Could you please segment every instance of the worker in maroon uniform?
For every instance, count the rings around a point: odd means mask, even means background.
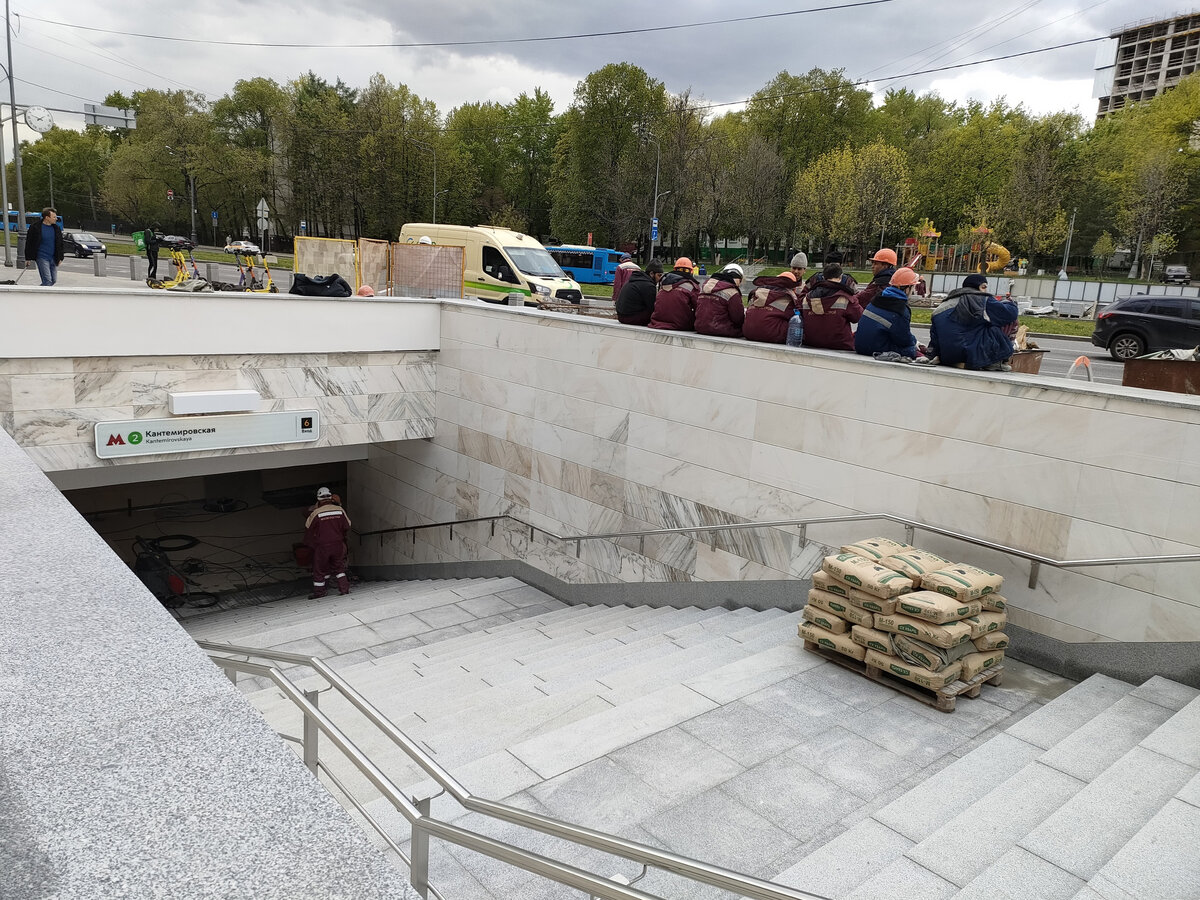
[[[306,531],[304,543],[313,550],[312,570],[313,578],[313,591],[309,596],[310,600],[326,596],[326,582],[331,577],[335,580],[340,594],[350,593],[349,579],[346,574],[346,538],[351,526],[350,519],[327,487],[321,487],[317,493],[317,504],[311,511],[306,521]]]

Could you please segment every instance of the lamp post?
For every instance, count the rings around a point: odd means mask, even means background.
[[[196,222],[195,177],[191,172],[186,153],[182,151],[178,152],[172,147],[164,144],[164,148],[172,157],[181,156],[183,163],[183,172],[189,188],[190,208],[190,239],[193,244],[198,244],[198,238]]]
[[[21,158],[16,115],[15,80],[12,76],[13,69],[12,58],[12,30],[9,23],[10,0],[5,0],[5,25],[7,45],[7,72],[9,84],[10,101],[13,118],[13,145],[16,181],[18,196],[18,229],[16,261],[18,268],[24,268],[25,231],[24,226],[26,216],[23,186]],[[7,201],[5,206],[6,226],[7,231]]]
[[[652,222],[657,219],[657,203],[660,196],[665,196],[669,191],[660,194],[658,190],[661,161],[661,146],[649,129],[643,127],[638,129],[640,137],[653,143],[656,148],[656,164],[655,173],[654,196],[652,207]],[[654,248],[655,240],[652,229],[647,262],[648,264],[654,257]]]
[[[1067,240],[1065,245],[1062,266],[1060,272],[1060,279],[1066,278],[1066,272],[1073,236],[1074,227],[1077,211],[1077,207],[1073,209],[1069,226],[1069,230]]]
[[[436,224],[436,217],[437,198],[450,192],[450,189],[443,189],[435,194],[434,203],[433,220],[433,224]]]
[[[433,198],[432,225],[437,223],[436,209],[438,192],[437,187],[436,150],[430,145],[426,143],[405,135],[405,139],[409,141],[420,148],[430,152],[433,160]]]

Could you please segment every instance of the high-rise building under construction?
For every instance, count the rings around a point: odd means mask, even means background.
[[[1095,96],[1099,98],[1097,117],[1101,118],[1131,103],[1152,99],[1178,84],[1181,79],[1196,71],[1200,54],[1200,12],[1194,12],[1165,20],[1143,21],[1125,26],[1111,33],[1115,43],[1109,43],[1101,50],[1097,65]]]

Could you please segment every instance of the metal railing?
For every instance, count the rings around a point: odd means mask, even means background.
[[[636,531],[590,534],[560,535],[507,514],[359,532],[359,542],[370,536],[379,536],[382,545],[384,535],[411,531],[415,545],[415,533],[419,530],[448,527],[451,540],[456,525],[484,522],[491,522],[491,536],[495,536],[495,522],[508,520],[528,529],[531,541],[537,532],[560,542],[575,545],[575,556],[579,558],[583,541],[639,538],[639,553],[645,554],[645,538],[673,534],[698,534],[749,529],[798,527],[801,545],[807,544],[807,529],[809,525],[870,521],[885,521],[905,526],[906,542],[912,543],[917,530],[943,536],[1030,561],[1029,589],[1037,588],[1041,565],[1064,569],[1108,566],[1141,565],[1186,562],[1200,562],[1200,554],[1157,555],[1153,556],[1071,559],[1058,559],[904,517],[881,513],[868,513],[771,521],[689,526]]]
[[[475,796],[330,667],[318,659],[294,653],[205,641],[196,641],[235,683],[238,672],[268,677],[303,714],[302,737],[282,735],[285,739],[301,744],[304,763],[314,774],[324,773],[410,868],[410,882],[422,897],[441,896],[429,883],[428,841],[431,836],[486,855],[606,900],[662,900],[652,895],[576,867],[436,819],[430,816],[432,798],[410,799],[318,708],[317,691],[302,691],[277,668],[221,655],[230,654],[309,666],[423,770],[441,789],[466,809],[641,864],[644,872],[649,866],[755,900],[825,900],[829,899],[585,827]],[[409,856],[319,759],[318,734],[323,732],[337,748],[408,821],[412,830]]]

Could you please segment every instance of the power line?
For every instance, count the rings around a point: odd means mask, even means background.
[[[108,29],[29,16],[24,17],[29,20],[62,27],[120,36],[174,42],[210,45],[259,48],[306,49],[401,49],[457,47],[536,43],[633,35],[783,18],[807,14],[843,10],[891,3],[897,0],[856,0],[851,2],[772,13],[697,22],[599,32],[514,38],[419,42],[390,42],[343,44],[233,41],[140,33]]]

